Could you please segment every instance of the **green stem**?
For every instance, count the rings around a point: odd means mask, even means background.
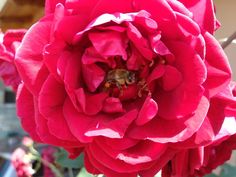
[[[223,49],[224,49],[233,42],[234,39],[236,39],[236,32],[235,32],[230,36],[228,37],[226,41],[221,44],[223,45],[221,45]]]
[[[63,176],[57,168],[52,164],[45,160],[41,158],[42,159],[39,159],[44,165],[48,167],[53,171],[56,176],[57,177],[63,177]]]
[[[34,169],[35,171],[35,173],[37,173],[41,166],[41,162],[37,160],[36,163],[36,165]]]
[[[72,168],[68,168],[69,177],[74,177],[73,171]]]

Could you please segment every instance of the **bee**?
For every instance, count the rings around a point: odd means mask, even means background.
[[[127,69],[113,69],[115,70],[110,70],[107,74],[104,87],[107,89],[108,89],[113,86],[114,86],[118,87],[122,92],[122,86],[127,87],[127,86],[135,83],[137,79],[136,78],[136,74],[134,72],[126,70]]]

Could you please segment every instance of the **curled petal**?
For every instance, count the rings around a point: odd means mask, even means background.
[[[143,125],[152,120],[157,114],[158,110],[158,106],[156,102],[149,96],[148,96],[143,104],[142,108],[141,109],[135,122],[136,122],[137,125]]]

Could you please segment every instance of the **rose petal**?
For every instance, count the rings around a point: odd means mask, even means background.
[[[85,153],[84,158],[84,165],[87,171],[92,174],[97,175],[95,174],[100,174],[101,172],[96,168],[95,167],[90,161],[88,156],[87,153]]]
[[[147,83],[149,84],[156,80],[160,78],[164,75],[165,71],[165,66],[163,65],[157,65],[153,70],[150,75],[149,75],[147,79]]]
[[[158,158],[160,158],[167,148],[168,147],[164,144],[155,143],[150,141],[141,141],[126,149],[123,149],[121,152],[121,149],[112,149],[113,145],[108,144],[107,141],[105,144],[103,140],[101,139],[97,139],[99,140],[95,142],[99,145],[100,149],[101,148],[110,156],[115,159],[118,159],[123,161],[129,164],[133,165],[142,164],[156,160],[158,160]],[[113,142],[116,142],[114,139]]]
[[[158,106],[156,102],[149,96],[148,96],[144,102],[142,107],[135,122],[136,122],[137,125],[143,125],[152,120],[157,114],[158,110]]]
[[[191,2],[187,0],[180,0],[184,5],[186,7],[193,13],[193,17],[195,21],[199,24],[201,28],[206,30],[210,33],[211,33],[212,35],[216,28],[216,17],[215,17],[213,1],[203,0],[200,1],[196,0],[191,1]],[[198,13],[201,11],[203,13]]]
[[[17,41],[20,42],[22,41],[22,39],[27,31],[28,30],[22,29],[12,30],[11,28],[11,30],[7,30],[4,34],[3,43],[6,47],[12,47],[11,45],[15,42]]]
[[[85,93],[83,88],[80,88],[75,91],[75,92],[77,99],[78,102],[80,106],[82,111],[86,114],[92,116],[90,115],[95,115],[99,113],[102,110],[105,99],[108,97],[107,93],[103,92],[96,94],[91,94]],[[91,104],[92,103],[94,104]]]
[[[150,51],[150,47],[148,41],[144,38],[143,37],[139,30],[131,23],[128,23],[128,27],[127,32],[128,37],[132,42],[136,48],[140,53],[142,55],[147,59],[151,60],[153,57],[153,53],[151,49]]]
[[[17,94],[16,99],[17,110],[17,114],[19,117],[20,118],[22,127],[26,130],[35,141],[40,142],[41,142],[41,140],[36,130],[36,121],[34,117],[35,112],[34,111],[34,103],[32,94],[30,93],[23,83],[19,85]]]
[[[154,162],[149,162],[141,164],[129,164],[123,161],[124,160],[115,159],[110,156],[105,152],[103,148],[98,145],[98,144],[94,142],[95,143],[91,143],[89,147],[89,153],[91,153],[91,155],[103,165],[107,168],[111,169],[116,172],[123,173],[134,173],[140,170],[141,169],[146,169],[150,168],[151,164],[152,166]]]
[[[178,21],[179,25],[179,27],[182,32],[186,37],[190,35],[190,34],[196,36],[198,36],[201,32],[199,27],[198,24],[189,17],[186,16],[178,12],[175,13],[177,18],[176,20]]]
[[[50,144],[55,146],[70,147],[81,146],[81,143],[72,139],[68,140],[64,140],[55,136],[50,132],[47,119],[39,112],[38,107],[37,99],[35,97],[34,99],[35,111],[35,115],[34,115],[36,122],[37,127],[36,132],[37,130],[38,134],[44,143]],[[54,124],[53,126],[55,126]],[[55,125],[55,122],[54,123]]]
[[[103,106],[103,111],[107,113],[121,113],[125,111],[123,108],[122,104],[119,98],[111,97],[110,97],[106,99]]]
[[[122,24],[120,23],[134,21],[135,15],[136,17],[139,13],[143,13],[142,12],[138,12],[136,13],[129,13],[125,14],[121,13],[108,14],[106,13],[99,16],[88,25],[84,30],[79,32],[74,36],[73,40],[73,44],[77,44],[82,38],[83,34],[88,31],[95,27],[111,22],[113,22],[117,24]]]
[[[45,5],[45,13],[48,14],[53,13],[55,10],[57,4],[60,3],[64,4],[66,0],[46,0]]]
[[[93,7],[95,8],[91,11],[90,16],[90,20],[92,20],[100,15],[104,14],[104,12],[111,14],[114,13],[118,12],[123,13],[133,12],[134,11],[132,5],[132,0],[120,0],[119,2],[117,1],[112,2],[112,5],[111,5],[109,0],[99,0],[97,4],[96,2],[96,6]]]
[[[106,63],[109,67],[114,68],[116,67],[116,61],[112,58],[105,58],[98,54],[98,53],[95,49],[94,47],[90,47],[86,49],[82,57],[82,63],[85,65],[95,64],[100,62],[102,63]]]
[[[230,81],[232,72],[226,55],[223,50],[219,44],[214,38],[213,36],[208,33],[204,33],[204,38],[206,42],[206,63],[205,61],[207,68],[207,79],[204,85],[207,89],[209,96],[211,97],[213,96],[223,89]]]
[[[66,55],[66,51],[63,51],[64,47],[65,47],[65,43],[61,41],[54,41],[56,42],[52,42],[52,43],[45,46],[43,55],[44,61],[45,64],[50,72],[56,77],[58,81],[61,80],[59,77],[62,73],[58,69],[57,64],[61,56],[62,56]],[[64,79],[63,77],[62,79]]]
[[[84,134],[87,136],[103,136],[111,138],[123,138],[127,129],[134,119],[136,118],[137,114],[137,110],[133,110],[124,114],[124,115],[115,119],[116,120],[109,121],[109,124],[105,123],[106,122],[102,123],[102,122],[97,124],[96,127],[90,129]]]
[[[130,130],[128,133],[129,137],[137,139],[148,139],[152,141],[160,143],[175,142],[180,142],[185,140],[192,136],[199,129],[203,122],[205,118],[208,111],[209,105],[209,104],[208,100],[204,97],[203,96],[196,110],[195,114],[189,117],[190,118],[185,118],[174,120],[165,120],[159,117],[153,120],[142,126],[137,127],[131,126],[133,127],[128,130]]]
[[[22,44],[19,48],[16,53],[16,58],[15,60],[16,66],[20,75],[25,82],[27,86],[28,89],[36,95],[39,93],[39,89],[40,89],[43,82],[46,79],[47,75],[47,71],[45,67],[43,65],[43,59],[42,55],[44,48],[45,45],[49,42],[50,34],[51,23],[50,20],[46,19],[44,21],[40,21],[33,25],[27,32],[22,42]]]
[[[179,12],[184,15],[190,17],[188,18],[192,18],[193,17],[193,13],[187,9],[185,5],[182,3],[178,1],[167,0],[168,3],[175,12]]]
[[[88,87],[89,91],[93,92],[96,91],[96,90],[104,80],[105,76],[106,73],[101,68],[95,64],[91,64],[89,65],[82,65],[82,69],[83,77],[87,87]]]
[[[60,79],[64,82],[66,90],[75,89],[79,88],[81,86],[82,72],[81,65],[81,60],[79,59],[81,56],[79,52],[75,50],[70,51],[68,50],[64,50],[60,55],[59,59],[58,57],[57,68],[57,74],[62,78]]]
[[[107,31],[103,33],[99,32],[95,32],[89,33],[89,38],[97,52],[101,55],[105,57],[114,56],[122,56],[122,57],[125,61],[127,58],[126,49],[128,45],[128,42],[126,37],[124,33],[122,33],[114,31]]]
[[[45,81],[39,94],[39,99],[38,97],[39,103],[39,110],[42,115],[48,120],[48,124],[49,130],[53,135],[61,139],[67,140],[69,141],[73,141],[77,140],[75,138],[70,131],[67,125],[62,112],[63,105],[66,97],[66,93],[64,87],[59,83],[58,83],[52,75],[49,75],[48,79]]]
[[[141,176],[146,177],[150,177],[155,176],[167,163],[168,165],[168,161],[172,159],[174,156],[176,152],[176,150],[171,149],[167,149],[169,150],[166,150],[164,154],[159,158],[153,166],[146,170],[141,171],[140,174]]]
[[[198,54],[196,54],[194,50],[187,45],[181,42],[173,42],[169,43],[166,43],[171,51],[175,56],[175,66],[177,70],[181,73],[182,77],[182,82],[174,89],[168,92],[161,89],[157,90],[153,97],[157,101],[159,108],[158,114],[163,118],[168,119],[174,119],[183,117],[192,114],[196,109],[203,94],[204,90],[202,85],[206,78],[206,67],[201,59]],[[180,81],[180,76],[179,79]]]
[[[94,158],[92,153],[90,152],[92,151],[87,151],[87,157],[89,161],[92,165],[92,166],[96,166],[97,169],[105,175],[107,176],[116,177],[120,177],[121,175],[123,176],[136,177],[137,175],[137,173],[123,173],[117,172],[112,169],[111,170],[108,166],[108,168],[103,164],[99,161]]]
[[[77,112],[77,111],[73,106],[72,102],[67,98],[64,105],[63,112],[64,110],[64,115],[68,125],[69,125],[70,129],[74,136],[80,140],[82,142],[91,142],[94,136],[100,136],[100,135],[112,138],[121,138],[124,136],[125,132],[132,121],[136,118],[137,112],[138,111],[132,111],[128,113],[121,117],[117,117],[110,115],[109,116],[105,114],[99,114],[95,116],[87,116],[81,112]]]
[[[176,88],[183,80],[181,72],[179,72],[176,68],[169,65],[168,64],[165,68],[165,72],[162,78],[162,86],[165,91],[170,91]]]
[[[111,148],[115,150],[121,151],[124,150],[128,149],[134,146],[139,143],[139,140],[131,139],[127,137],[124,136],[122,139],[119,139],[115,138],[117,139],[104,138],[106,137],[102,138],[101,136],[100,140],[99,138],[100,142],[103,142]]]

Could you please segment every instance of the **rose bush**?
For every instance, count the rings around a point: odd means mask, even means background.
[[[14,63],[14,59],[16,50],[19,46],[24,35],[26,31],[27,30],[7,30],[5,34],[1,33],[0,36],[0,76],[3,80],[5,85],[10,86],[16,91],[17,88],[20,83],[20,78],[18,73],[15,67]]]
[[[17,98],[17,112],[26,131],[37,141],[63,147],[70,152],[71,157],[75,157],[83,151],[85,155],[85,165],[88,171],[94,174],[102,173],[109,177],[122,176],[130,177],[139,175],[145,177],[154,176],[180,149],[202,146],[213,141],[220,131],[222,124],[221,117],[215,120],[211,118],[210,106],[214,97],[228,87],[231,77],[231,72],[226,56],[218,43],[212,35],[218,26],[214,12],[213,2],[209,0],[174,1],[168,0],[123,0],[117,1],[99,0],[46,0],[46,15],[28,30],[17,53],[15,62],[23,82],[18,89]]]

